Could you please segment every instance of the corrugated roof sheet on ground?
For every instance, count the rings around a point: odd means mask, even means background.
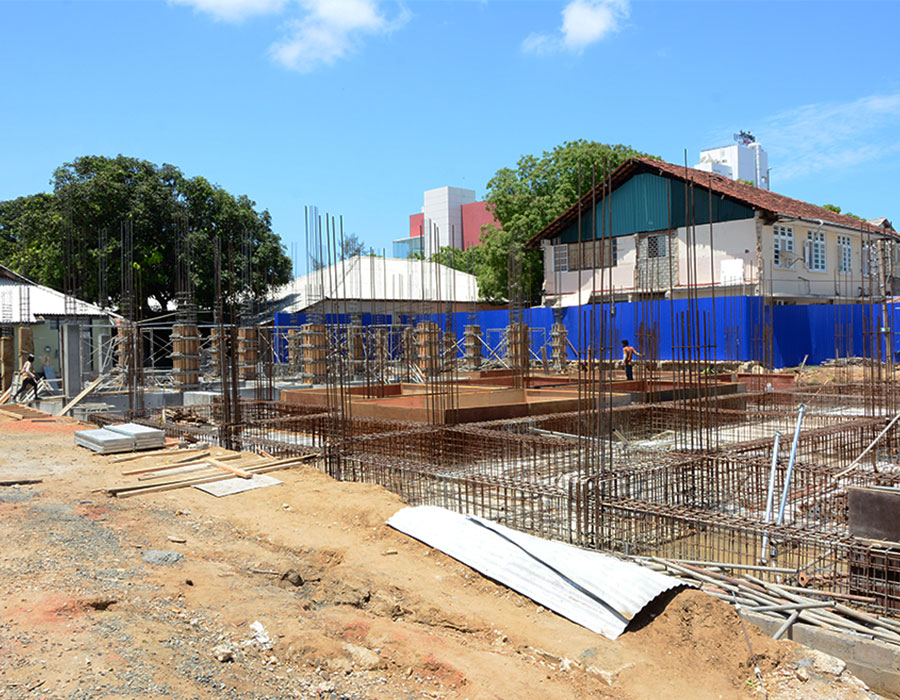
[[[563,543],[546,540],[516,531],[482,518],[463,515],[433,505],[403,508],[388,520],[389,525],[441,551],[580,625],[614,640],[624,632],[629,622],[651,601],[663,592],[684,585],[681,581],[609,555],[582,549]]]

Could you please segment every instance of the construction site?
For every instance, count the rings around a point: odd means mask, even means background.
[[[327,216],[308,222],[307,235],[322,260],[310,310],[287,326],[278,322],[267,301],[223,289],[228,256],[215,249],[216,306],[211,323],[199,323],[189,276],[191,250],[186,243],[178,257],[180,287],[174,321],[138,319],[133,266],[122,265],[122,305],[91,352],[104,358],[85,373],[84,354],[72,351],[61,397],[41,398],[28,409],[9,401],[0,412],[16,425],[71,414],[98,428],[128,423],[164,431],[169,446],[120,476],[107,471],[97,490],[117,499],[177,491],[230,478],[316,467],[334,481],[378,485],[409,506],[435,506],[532,535],[621,558],[705,590],[775,638],[794,638],[832,653],[872,644],[871,658],[844,658],[872,689],[889,698],[900,694],[900,535],[896,515],[900,497],[900,406],[897,399],[895,305],[891,290],[897,242],[885,238],[872,245],[880,257],[864,301],[838,298],[827,312],[834,316],[833,356],[825,366],[773,369],[773,300],[764,281],[748,297],[689,282],[699,277],[697,226],[687,225],[685,294],[678,300],[661,294],[658,274],[639,278],[626,307],[602,267],[593,271],[591,299],[563,322],[554,309],[530,308],[523,296],[522,249],[509,250],[509,306],[501,312],[462,307],[439,279],[419,299],[391,300],[362,309],[357,302],[331,293],[349,263],[332,254],[341,247],[342,224]],[[763,691],[755,659],[743,669],[751,684],[735,689],[736,696]],[[633,380],[626,379],[619,361],[626,340],[637,349]],[[72,318],[60,333],[76,347],[86,336]],[[438,697],[470,697],[463,686],[437,688]],[[441,275],[442,268],[422,262],[412,275]],[[641,690],[616,690],[609,681],[609,697],[641,697]],[[18,351],[28,350],[28,328],[19,328]],[[249,270],[230,270],[229,281],[249,280]],[[128,230],[122,227],[123,257],[129,255]],[[378,258],[362,258],[356,265],[385,265]],[[633,336],[623,336],[625,313]]]

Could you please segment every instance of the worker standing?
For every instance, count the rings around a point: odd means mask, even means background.
[[[630,344],[628,339],[622,340],[623,352],[623,357],[622,359],[626,374],[626,379],[629,381],[633,381],[633,359],[635,356],[640,357],[641,355]]]
[[[21,385],[16,395],[16,401],[24,392],[27,397],[27,390],[32,387],[35,392],[35,399],[38,398],[38,387],[33,368],[34,355],[29,354],[20,371],[21,381]]]

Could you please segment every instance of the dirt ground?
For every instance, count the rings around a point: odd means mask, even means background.
[[[0,488],[0,698],[329,698],[337,700],[432,698],[474,699],[675,698],[875,698],[851,675],[798,671],[808,653],[790,641],[774,642],[748,624],[749,640],[764,678],[760,684],[736,611],[699,591],[684,590],[658,601],[615,642],[585,630],[384,524],[405,503],[379,486],[336,482],[311,466],[272,473],[284,484],[218,499],[192,488],[121,499],[108,498],[94,489],[122,482],[122,466],[73,445],[74,423],[0,419],[0,479],[42,478],[40,485]],[[157,550],[178,552],[184,559],[169,565],[144,560]]]

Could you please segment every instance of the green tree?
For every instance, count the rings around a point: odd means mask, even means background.
[[[821,207],[838,214],[842,214],[856,219],[862,221],[866,220],[862,217],[857,215],[850,212],[842,212],[842,208],[839,206],[831,204],[825,204]]]
[[[336,244],[341,247],[339,256],[332,263],[347,259],[352,257],[366,254],[366,246],[356,234],[345,234],[342,238],[339,233],[336,237]],[[316,255],[310,253],[310,263],[313,270],[318,270],[325,267],[329,264],[325,259],[320,260]],[[373,256],[374,252],[370,251]]]
[[[480,294],[488,301],[501,301],[507,298],[509,286],[508,276],[510,249],[521,246],[577,201],[580,195],[589,191],[593,183],[598,183],[628,158],[648,156],[625,145],[610,145],[582,140],[566,142],[539,156],[527,155],[520,158],[515,168],[501,168],[488,183],[486,198],[488,205],[499,225],[489,224],[483,227],[476,255],[475,268]],[[543,260],[539,251],[524,251],[522,261],[522,281],[524,299],[533,304],[539,303],[543,277]]]
[[[119,155],[115,158],[85,156],[59,167],[52,176],[53,193],[32,195],[0,203],[0,255],[6,265],[40,283],[62,290],[74,289],[85,299],[113,305],[119,303],[121,272],[121,230],[126,221],[132,227],[136,294],[148,314],[150,303],[164,309],[177,293],[176,271],[182,233],[187,228],[192,251],[191,276],[198,305],[209,309],[214,301],[213,249],[217,238],[222,248],[223,290],[239,290],[248,250],[251,257],[253,295],[260,298],[270,286],[286,283],[290,278],[291,264],[272,228],[268,211],[256,212],[255,203],[243,195],[236,197],[201,177],[188,178],[177,168]],[[105,273],[107,296],[101,299],[100,273]],[[106,248],[100,250],[101,230],[106,232]]]

